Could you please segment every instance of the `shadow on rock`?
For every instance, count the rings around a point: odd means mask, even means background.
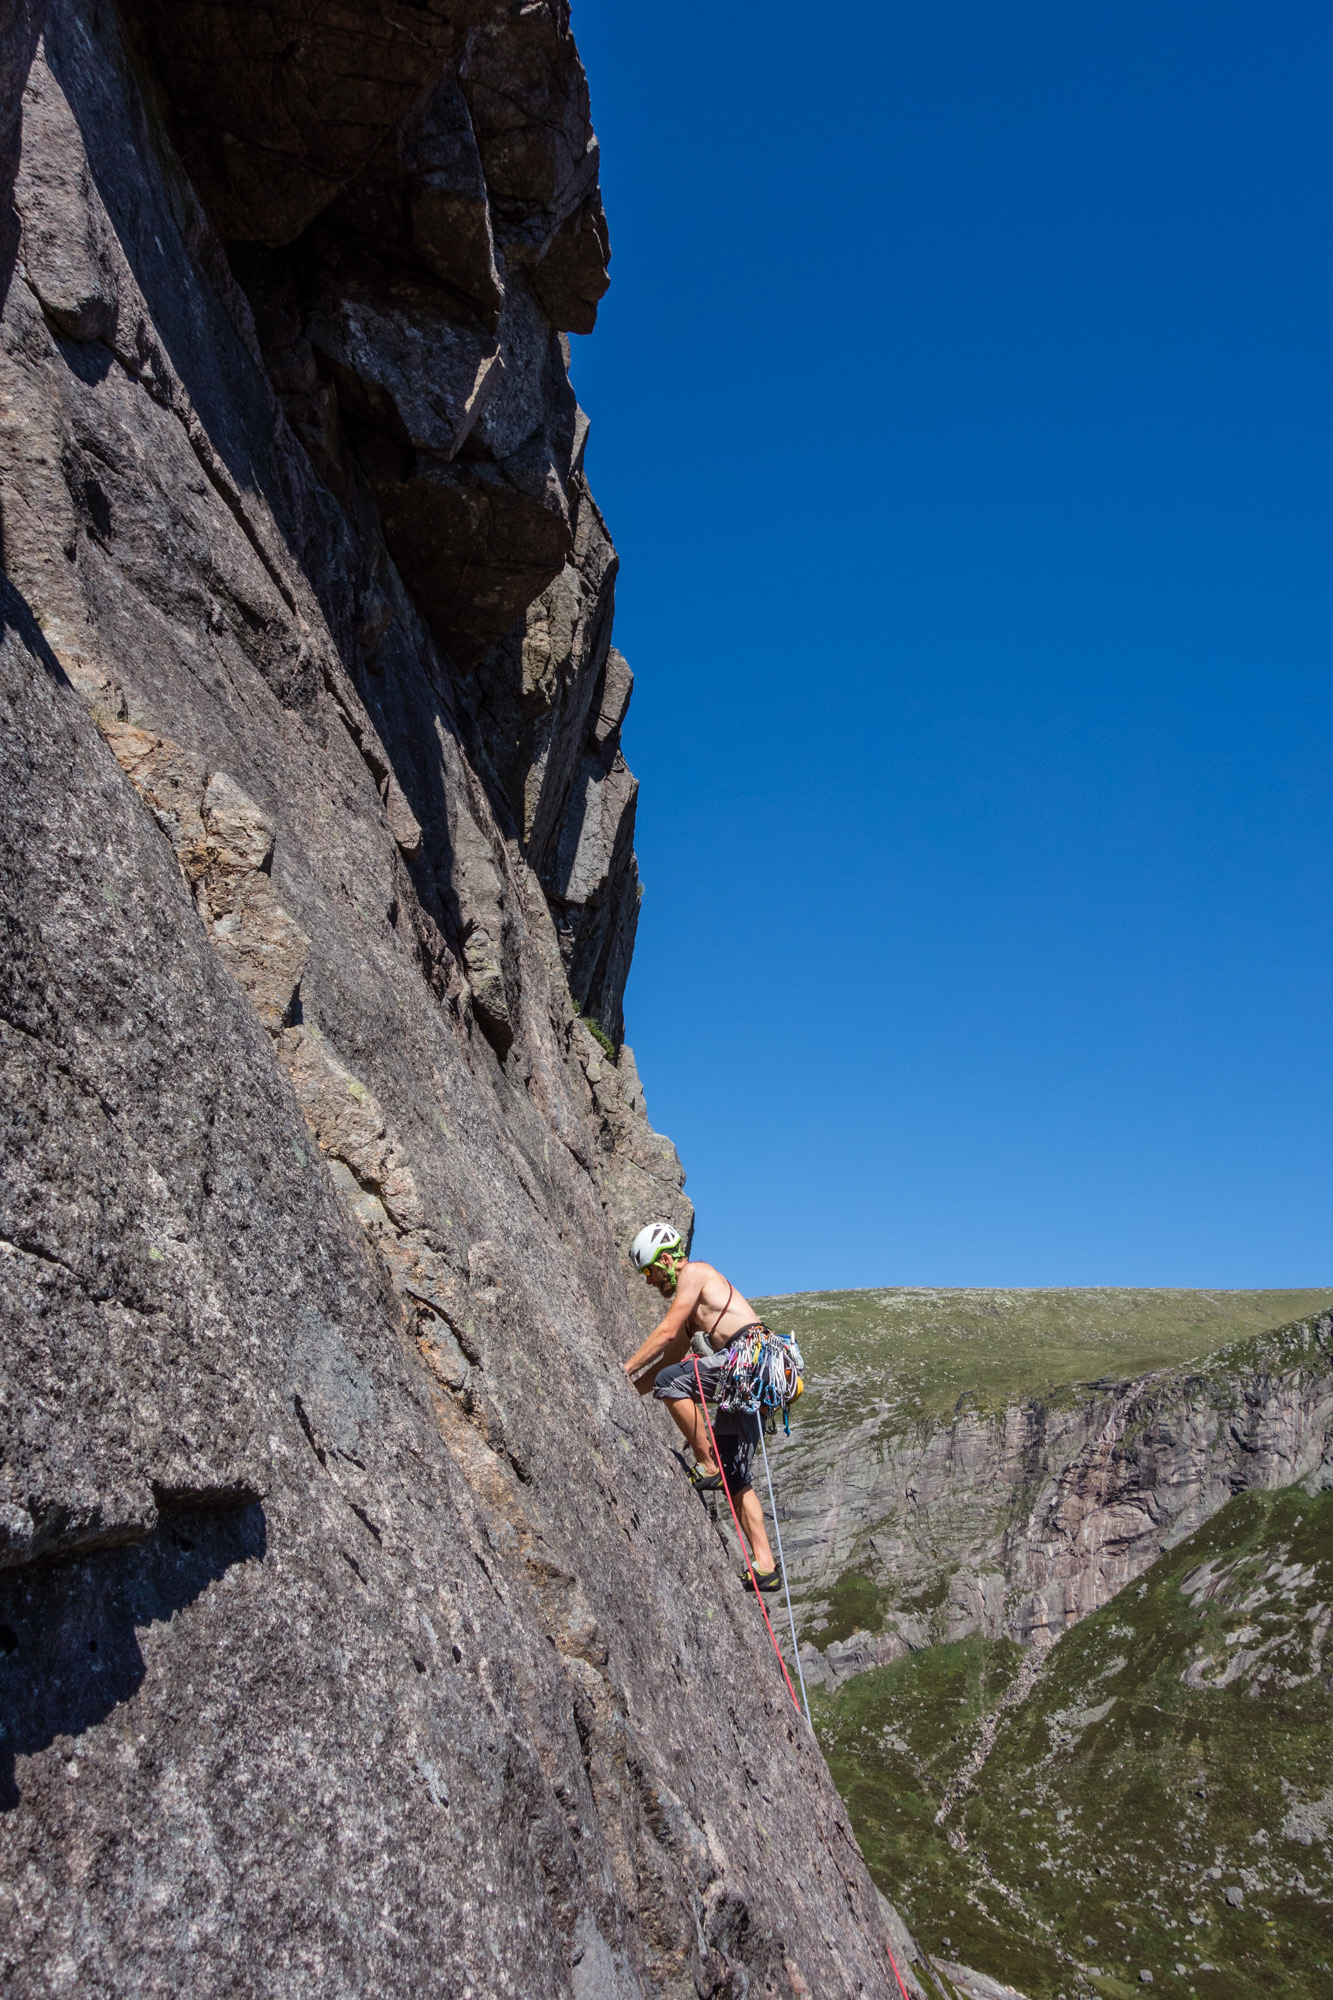
[[[256,1504],[239,1510],[162,1510],[156,1530],[145,1542],[0,1576],[0,1811],[13,1809],[19,1802],[14,1760],[45,1750],[57,1736],[79,1736],[139,1689],[146,1671],[135,1628],[169,1620],[238,1562],[262,1559],[268,1546],[263,1506]]]
[[[0,639],[10,629],[17,631],[25,646],[41,663],[57,684],[68,690],[70,682],[54,653],[27,601],[15,587],[3,570],[3,523],[0,521]]]

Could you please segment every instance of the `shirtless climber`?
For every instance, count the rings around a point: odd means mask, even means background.
[[[691,1480],[702,1491],[717,1491],[723,1484],[711,1449],[698,1386],[709,1397],[715,1396],[726,1349],[737,1336],[762,1325],[751,1306],[712,1265],[687,1260],[681,1235],[665,1223],[654,1223],[639,1232],[629,1254],[651,1288],[672,1301],[664,1318],[623,1366],[640,1393],[662,1400],[690,1447],[696,1463]],[[762,1507],[750,1481],[753,1458],[759,1439],[759,1416],[724,1410],[712,1421],[726,1482],[749,1544],[756,1580],[762,1593],[776,1591],[781,1585],[766,1532]],[[710,1352],[698,1360],[698,1376],[688,1351],[695,1332],[704,1336]]]

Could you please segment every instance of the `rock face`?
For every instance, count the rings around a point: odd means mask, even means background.
[[[631,676],[610,641],[615,554],[587,487],[563,334],[592,325],[607,249],[583,76],[561,4],[269,7],[62,0],[46,16],[12,7],[0,25],[1,172],[15,171],[0,352],[2,442],[0,1309],[4,1316],[0,1546],[0,1966],[8,1993],[630,1996],[887,1993],[884,1922],[840,1804],[723,1548],[616,1363],[638,1338],[619,1248],[649,1212],[691,1225],[674,1150],[650,1129],[620,1010],[638,906],[631,780],[618,747]]]
[[[1045,1645],[1110,1599],[1242,1490],[1333,1486],[1333,1316],[1325,1316],[1220,1349],[1205,1362],[1084,1387],[990,1411],[963,1408],[948,1422],[887,1422],[879,1411],[834,1440],[825,1429],[796,1429],[778,1459],[785,1500],[784,1537],[792,1565],[816,1620],[838,1578],[853,1572],[866,1581],[879,1626],[802,1649],[808,1677],[834,1679],[900,1658],[911,1649],[977,1634]]]

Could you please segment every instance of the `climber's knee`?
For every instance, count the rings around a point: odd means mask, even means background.
[[[665,1367],[658,1372],[652,1394],[655,1399],[667,1401],[697,1399],[696,1387],[693,1372],[688,1362],[680,1362]]]

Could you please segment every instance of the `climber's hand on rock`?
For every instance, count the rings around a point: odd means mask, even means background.
[[[624,1374],[640,1396],[650,1394],[655,1384],[657,1372],[661,1364],[659,1359],[651,1359],[646,1363],[636,1356],[623,1363]]]

